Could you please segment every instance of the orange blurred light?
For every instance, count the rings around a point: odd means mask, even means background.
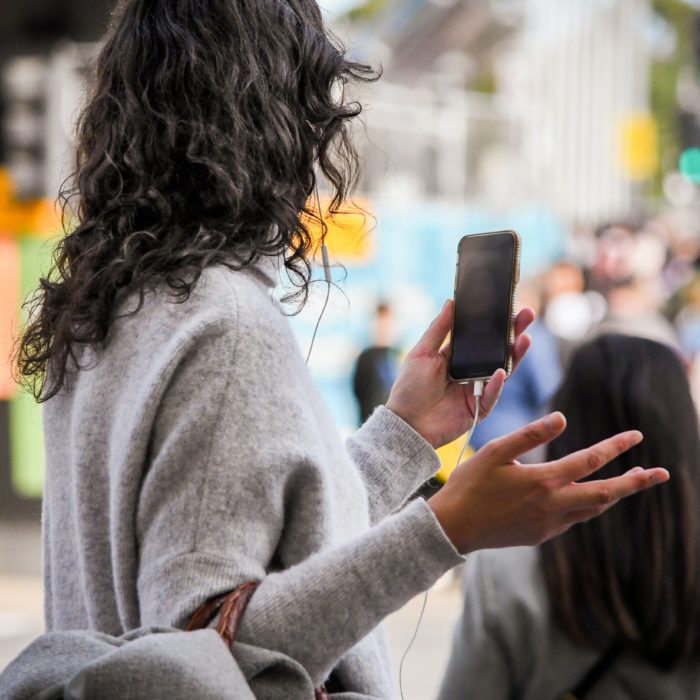
[[[326,226],[326,236],[325,241],[331,257],[334,261],[360,264],[369,262],[374,254],[374,238],[371,234],[375,221],[370,211],[368,203],[360,200],[343,205],[342,210],[332,215],[329,211],[330,199],[321,199],[321,206],[323,213],[323,220]],[[322,227],[317,220],[305,217],[304,222],[308,228],[313,238],[315,249],[320,245],[322,234]],[[309,209],[317,215],[318,209],[315,200],[308,202]]]
[[[14,185],[10,176],[6,169],[0,168],[0,237],[11,237],[19,235],[28,235],[32,237],[51,238],[62,231],[61,213],[58,208],[52,200],[46,199],[30,200],[24,201],[16,199]]]
[[[7,239],[0,238],[0,400],[8,400],[16,393],[16,386],[12,378],[11,363],[10,359],[13,347],[13,340],[17,327],[17,320],[20,304],[20,251],[17,242]]]

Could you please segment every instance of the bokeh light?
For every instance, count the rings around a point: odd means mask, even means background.
[[[700,184],[700,147],[693,147],[684,150],[681,154],[679,160],[679,169],[682,174],[694,183]]]

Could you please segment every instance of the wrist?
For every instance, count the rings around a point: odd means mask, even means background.
[[[458,552],[463,555],[470,551],[469,542],[470,538],[466,530],[463,520],[460,516],[460,511],[455,504],[451,503],[451,498],[445,492],[445,486],[443,489],[433,496],[427,501],[443,531]]]
[[[403,409],[390,399],[386,402],[385,407],[409,426],[425,440],[430,444],[433,449],[437,449],[435,442],[431,438],[421,427],[419,419]]]

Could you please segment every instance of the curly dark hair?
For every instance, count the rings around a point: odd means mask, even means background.
[[[286,300],[307,301],[313,242],[307,223],[317,215],[307,203],[317,181],[317,165],[332,192],[330,211],[337,211],[357,182],[358,158],[349,136],[348,121],[359,115],[362,106],[345,98],[345,83],[375,80],[379,74],[368,66],[349,60],[340,43],[326,31],[316,0],[124,0],[117,9],[96,62],[95,84],[79,120],[76,172],[61,195],[66,222],[73,202],[78,225],[63,237],[55,251],[51,270],[29,302],[29,322],[17,346],[18,375],[39,401],[45,401],[66,386],[71,368],[79,368],[79,346],[101,344],[106,338],[122,293],[137,290],[142,298],[147,287],[165,283],[176,300],[186,301],[205,267],[221,263],[238,270],[266,256],[282,256],[293,287]]]

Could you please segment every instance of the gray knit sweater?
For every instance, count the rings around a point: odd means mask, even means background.
[[[68,388],[47,402],[45,409],[47,472],[44,506],[46,622],[48,630],[89,629],[116,635],[143,625],[182,625],[203,600],[252,579],[263,581],[245,614],[239,640],[284,653],[303,665],[315,683],[323,682],[334,667],[346,689],[383,698],[394,697],[391,669],[378,623],[461,560],[424,500],[415,501],[398,511],[407,497],[440,466],[433,450],[415,431],[388,410],[381,407],[344,447],[311,380],[287,322],[271,294],[276,275],[269,262],[244,273],[217,266],[207,270],[188,301],[178,305],[163,290],[147,292],[143,308],[116,321],[102,350],[86,350],[81,361],[89,367],[74,374]],[[132,310],[136,300],[127,299],[121,311]]]

